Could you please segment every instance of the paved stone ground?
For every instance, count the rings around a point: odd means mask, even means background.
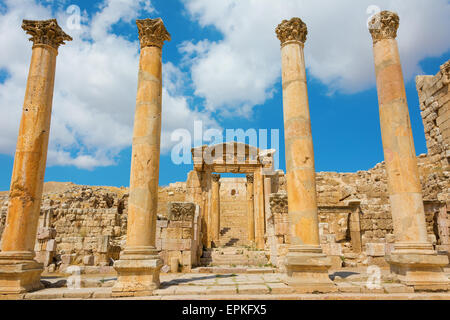
[[[178,274],[161,274],[161,288],[155,291],[154,296],[134,298],[132,299],[159,300],[387,300],[450,300],[450,292],[420,293],[415,293],[413,289],[398,283],[392,277],[387,270],[382,270],[381,284],[379,288],[369,289],[366,284],[369,276],[359,269],[338,270],[329,275],[335,283],[339,291],[331,294],[305,294],[297,293],[283,282],[284,275],[279,273],[243,274],[222,274],[200,273]],[[39,291],[18,296],[11,298],[28,300],[51,299],[111,299],[111,288],[117,278],[113,275],[81,275],[81,289],[71,289],[66,286],[67,278],[59,276],[47,276],[42,278],[47,288]]]

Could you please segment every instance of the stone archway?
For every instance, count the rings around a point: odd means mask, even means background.
[[[247,225],[248,242],[253,242],[257,249],[264,249],[265,243],[264,238],[266,230],[265,202],[272,190],[268,187],[264,188],[264,179],[273,173],[273,157],[275,150],[266,150],[262,151],[257,148],[238,142],[231,142],[210,146],[203,146],[192,149],[194,168],[188,175],[187,183],[188,191],[188,200],[197,204],[201,207],[202,227],[202,242],[207,249],[217,245],[220,235],[220,173],[246,174],[247,211],[248,218]]]

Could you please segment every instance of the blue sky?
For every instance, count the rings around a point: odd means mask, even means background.
[[[173,39],[164,46],[163,54],[165,90],[163,105],[167,112],[164,124],[163,150],[160,165],[160,185],[184,180],[192,165],[176,165],[172,163],[170,133],[177,128],[192,129],[194,119],[202,119],[207,128],[236,129],[280,129],[280,169],[285,170],[283,124],[279,44],[274,32],[276,25],[284,18],[299,16],[308,24],[310,32],[306,47],[306,60],[316,166],[317,171],[354,172],[371,168],[383,159],[370,36],[363,22],[369,17],[366,7],[376,1],[359,1],[354,12],[352,1],[343,1],[335,13],[343,12],[338,22],[342,32],[333,30],[332,21],[324,22],[312,1],[282,1],[271,7],[272,2],[199,0],[107,1],[0,1],[0,34],[7,32],[18,36],[3,39],[5,53],[0,54],[0,110],[8,115],[0,124],[0,190],[8,190],[13,166],[13,156],[24,93],[31,48],[18,24],[5,23],[9,19],[19,22],[22,18],[41,19],[56,16],[61,26],[75,39],[59,50],[48,166],[45,181],[70,181],[78,184],[93,185],[128,186],[129,182],[132,124],[137,75],[138,39],[134,19],[162,17]],[[449,28],[442,24],[449,23],[440,17],[450,12],[448,1],[432,0],[438,8],[431,9],[414,0],[407,7],[401,1],[378,1],[380,8],[398,11],[402,20],[399,42],[405,76],[408,101],[417,155],[427,152],[414,77],[418,74],[437,74],[440,65],[450,58]],[[81,30],[67,30],[64,22],[68,15],[65,9],[76,4],[82,11]],[[356,33],[343,39],[336,38],[345,35],[346,29]],[[327,37],[323,30],[337,33]],[[325,1],[330,7],[335,5],[333,1]],[[110,97],[119,90],[119,98]],[[352,18],[359,23],[352,25]]]

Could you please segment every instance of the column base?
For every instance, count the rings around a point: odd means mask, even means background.
[[[450,263],[447,255],[439,255],[435,252],[431,254],[428,249],[425,253],[418,251],[414,253],[410,252],[393,251],[390,256],[386,256],[386,260],[390,265],[391,272],[396,275],[403,284],[413,287],[415,291],[446,291],[450,290],[450,281],[442,269]]]
[[[127,248],[121,253],[120,260],[115,261],[114,267],[118,274],[118,279],[112,290],[112,297],[126,297],[149,296],[153,295],[153,291],[159,288],[160,284],[160,270],[163,264],[155,248]]]
[[[45,288],[44,287],[40,280],[44,265],[33,260],[34,254],[33,252],[0,252],[0,298],[4,295],[11,297],[25,293],[38,290]]]
[[[288,254],[286,256],[286,267],[287,273],[285,282],[294,289],[296,293],[324,293],[337,292],[338,290],[337,286],[333,283],[329,277],[328,271],[332,264],[330,258],[324,255],[320,246],[298,246],[289,248]]]

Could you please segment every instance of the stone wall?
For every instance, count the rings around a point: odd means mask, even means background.
[[[395,239],[393,235],[393,224],[387,190],[387,180],[384,163],[380,163],[370,170],[351,173],[318,172],[316,177],[319,215],[319,226],[321,238],[321,244],[325,253],[332,256],[334,264],[338,267],[343,261],[345,266],[350,266],[374,264],[386,266],[384,257],[392,248]],[[448,187],[449,172],[444,170],[431,161],[432,158],[422,155],[418,157],[419,170],[421,177],[427,225],[430,240],[436,245],[438,250],[448,252],[450,217],[447,204],[449,198]],[[287,214],[288,200],[284,188],[280,188],[279,192],[271,195],[271,211],[274,216],[275,230],[279,251],[272,253],[277,255],[280,262],[282,255],[286,252],[285,248],[289,241],[287,223]],[[279,181],[286,179],[279,173]]]
[[[92,187],[69,184],[60,189],[44,191],[36,249],[38,258],[51,270],[58,267],[63,268],[70,264],[89,266],[110,266],[113,260],[117,259],[121,248],[125,244],[128,190],[124,188]],[[343,262],[346,267],[361,264],[384,264],[384,255],[391,250],[394,240],[384,164],[380,163],[371,170],[354,173],[317,172],[317,185],[321,242],[325,252],[332,257],[336,267]],[[170,203],[186,202],[186,183],[177,183],[159,190],[157,245],[163,251],[162,258],[168,266],[172,258],[177,258],[184,271],[198,263],[202,248],[197,239],[201,238],[201,228],[196,220],[187,223],[194,227],[176,227],[180,222],[170,220]],[[428,230],[430,237],[440,251],[449,251],[449,215],[447,211],[449,172],[431,162],[432,158],[422,155],[418,159],[423,189]],[[266,249],[271,252],[271,263],[277,265],[289,245],[288,229],[286,183],[284,174],[278,172],[271,190],[279,192],[271,196],[271,216],[267,223],[273,223],[273,228],[266,228]],[[246,231],[246,198],[245,179],[224,178],[221,190],[222,231],[232,232],[240,228]],[[3,227],[7,209],[7,194],[3,193],[0,197],[2,223],[0,231]],[[245,242],[247,238],[244,231],[240,236],[233,237]],[[242,210],[232,211],[234,205],[240,205]]]
[[[449,166],[450,152],[450,93],[449,89],[450,79],[450,60],[440,67],[440,71],[434,76],[417,76],[416,83],[419,96],[421,113],[423,120],[425,131],[425,135],[427,143],[428,153],[434,163],[440,163],[444,168]]]
[[[436,240],[439,250],[450,252],[450,241],[448,237],[450,225],[450,218],[447,212],[450,208],[449,186],[450,176],[450,95],[449,87],[450,83],[450,60],[440,67],[440,71],[434,76],[417,76],[416,81],[424,127],[428,150],[429,162],[435,165],[429,168],[427,178],[425,185],[426,190],[425,194],[427,215],[427,221],[430,227],[431,221],[434,220],[434,233],[437,238]]]
[[[192,203],[186,203],[174,202],[168,204],[167,210],[168,214],[167,218],[162,218],[157,221],[156,238],[156,246],[158,250],[161,250],[160,255],[164,264],[170,266],[173,272],[178,271],[180,266],[182,272],[190,272],[192,267],[198,265],[202,254],[202,249],[199,224],[200,222],[200,214],[199,207]]]
[[[128,188],[81,186],[70,183],[57,183],[51,182],[45,184],[41,207],[38,236],[35,249],[38,259],[51,271],[58,269],[63,270],[69,265],[98,266],[111,266],[114,260],[118,259],[121,248],[125,243],[127,227],[127,210]],[[166,187],[160,187],[158,197],[158,219],[168,219],[168,206],[170,202],[184,202],[186,195],[185,183],[176,183]],[[0,195],[0,236],[5,224],[8,202],[8,193],[3,191]],[[54,233],[53,237],[48,236]]]

